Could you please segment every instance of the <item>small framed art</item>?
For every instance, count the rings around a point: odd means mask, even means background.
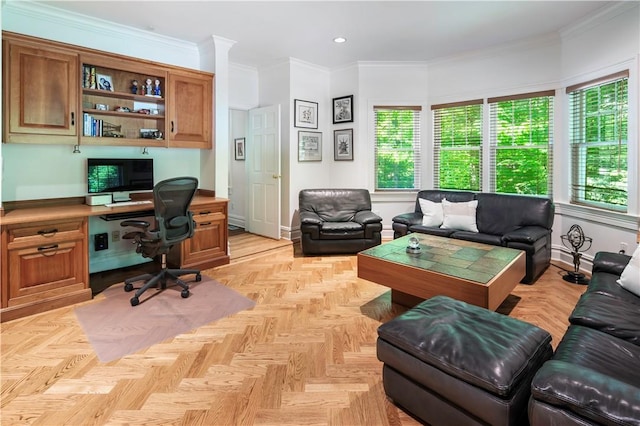
[[[334,130],[334,161],[353,161],[353,129],[343,129],[339,130]]]
[[[311,161],[322,161],[322,133],[320,132],[298,131],[298,143],[299,147],[298,152],[298,162]]]
[[[296,99],[294,99],[294,126],[300,128],[305,128],[318,129],[318,103]]]
[[[353,95],[346,96],[337,98],[333,98],[333,124],[344,123],[349,122],[353,122]]]
[[[114,91],[113,85],[112,81],[111,76],[102,74],[96,74],[96,80],[98,85],[98,89],[102,90],[113,91]]]
[[[245,138],[238,138],[234,139],[234,144],[235,160],[245,160]]]

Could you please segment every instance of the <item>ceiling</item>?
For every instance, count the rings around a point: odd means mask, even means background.
[[[230,62],[260,67],[291,57],[331,69],[358,61],[426,61],[557,33],[615,3],[610,1],[155,1],[36,1],[58,8],[195,43],[203,42],[213,35],[236,41],[229,53]],[[335,36],[345,36],[347,43],[337,44],[332,41]]]

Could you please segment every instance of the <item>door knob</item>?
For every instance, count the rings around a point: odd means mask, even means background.
[[[275,179],[278,179],[282,176],[278,175],[275,174],[271,176]]]

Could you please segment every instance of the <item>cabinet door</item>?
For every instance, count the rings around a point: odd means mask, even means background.
[[[205,74],[171,71],[169,77],[167,100],[168,107],[169,147],[174,147],[212,149],[213,97],[213,76]]]
[[[26,45],[5,41],[3,47],[3,61],[7,61],[5,77],[7,78],[8,102],[5,113],[5,142],[42,143],[61,143],[78,144],[77,122],[78,84],[78,55],[73,52],[46,46]]]

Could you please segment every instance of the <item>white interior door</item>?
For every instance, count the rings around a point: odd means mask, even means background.
[[[245,226],[248,232],[280,240],[281,194],[281,173],[280,152],[281,148],[280,131],[280,105],[266,107],[258,108],[249,111],[249,139],[245,145],[246,156],[245,165],[247,169],[247,214]]]

